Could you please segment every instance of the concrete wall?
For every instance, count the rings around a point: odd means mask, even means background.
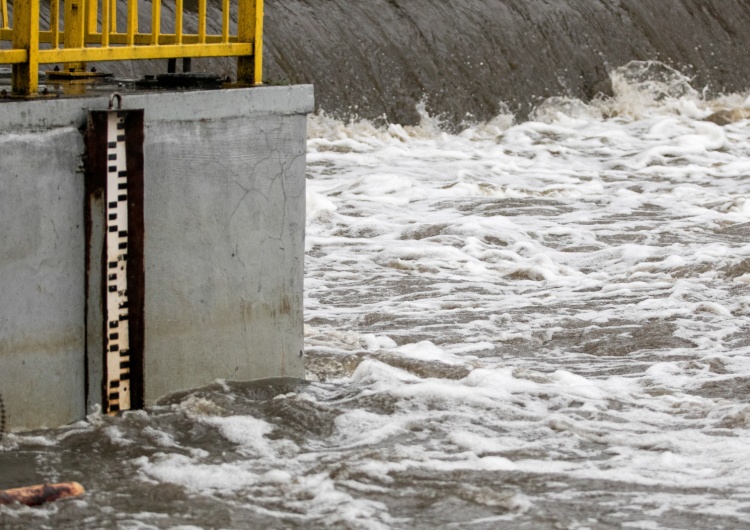
[[[84,405],[83,385],[84,381],[84,313],[85,295],[83,290],[84,242],[83,208],[84,200],[83,177],[78,173],[83,143],[79,130],[69,126],[38,132],[7,132],[0,125],[0,198],[0,392],[5,402],[9,427],[31,427],[60,424],[81,417]],[[4,116],[5,105],[0,105],[0,123]]]
[[[217,378],[243,380],[280,376],[303,377],[302,338],[302,292],[304,237],[305,114],[313,109],[312,86],[291,86],[199,92],[160,93],[125,95],[122,108],[145,108],[144,184],[145,252],[145,398],[149,404],[165,394],[206,384]],[[15,430],[59,425],[85,416],[85,366],[89,372],[89,405],[100,401],[101,359],[86,358],[85,291],[84,181],[81,169],[86,109],[107,109],[106,96],[56,100],[0,102],[0,273],[0,392],[5,402],[10,428]]]

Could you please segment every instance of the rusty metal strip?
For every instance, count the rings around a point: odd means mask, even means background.
[[[6,416],[4,402],[2,398],[2,394],[0,394],[0,442],[2,441],[5,430],[6,424]]]
[[[142,409],[144,405],[144,367],[145,349],[144,344],[145,322],[145,272],[144,241],[145,236],[144,217],[144,161],[143,157],[144,135],[144,114],[142,110],[126,110],[125,121],[127,169],[128,223],[127,229],[128,235],[127,272],[129,316],[130,388],[131,409]]]
[[[103,353],[102,401],[104,410],[109,414],[143,407],[144,258],[143,251],[143,110],[138,110],[90,111],[87,135],[87,192],[90,200],[97,193],[104,197],[104,208],[95,213],[90,206],[90,215],[104,215],[104,231],[102,257],[101,305],[103,318],[102,343],[99,347]],[[87,345],[89,356],[97,349],[97,345]],[[87,249],[88,255],[95,255],[96,249]],[[87,221],[87,229],[91,231],[91,223]],[[98,324],[88,321],[87,326]],[[89,245],[93,238],[88,237]]]

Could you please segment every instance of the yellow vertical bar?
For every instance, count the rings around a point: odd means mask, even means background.
[[[223,0],[222,5],[222,43],[229,43],[229,33],[230,11],[230,0]]]
[[[258,85],[262,84],[263,50],[263,31],[264,9],[264,0],[256,0],[255,25],[253,53],[254,53],[254,84]]]
[[[262,80],[262,34],[263,0],[239,0],[238,7],[238,41],[242,43],[253,43],[253,56],[240,56],[237,60],[238,84],[261,84]]]
[[[52,35],[52,47],[56,49],[59,48],[59,28],[60,24],[59,15],[59,4],[60,0],[50,0],[51,3],[50,8],[50,28]]]
[[[85,7],[83,3],[86,0],[65,0],[64,7],[64,18],[63,22],[64,30],[64,44],[65,48],[79,48],[84,46],[84,15]]]
[[[207,7],[206,0],[198,0],[198,37],[199,43],[205,43],[206,33],[206,17]]]
[[[1,11],[0,15],[2,16],[3,24],[0,28],[5,29],[9,29],[8,19],[7,0],[0,0],[0,11]]]
[[[85,29],[85,38],[88,38],[89,35],[96,33],[97,29],[98,15],[98,0],[85,0],[85,18],[86,22]]]
[[[116,33],[117,31],[117,0],[111,0],[110,9],[110,14],[111,24],[110,28],[111,32]]]
[[[109,47],[110,27],[111,22],[110,19],[110,7],[111,5],[110,0],[102,0],[102,19],[101,23],[102,33],[102,42],[101,40],[102,47]]]
[[[176,0],[175,15],[175,35],[177,44],[182,44],[183,30],[183,0]]]
[[[160,20],[161,4],[160,0],[152,0],[152,13],[151,18],[152,32],[151,45],[158,45],[159,41],[160,30],[161,22]]]
[[[13,94],[25,96],[35,94],[38,89],[38,59],[39,37],[39,0],[28,0],[14,3],[13,39],[13,48],[26,50],[28,54],[26,63],[14,64],[12,67],[12,90]]]
[[[138,30],[138,0],[128,0],[128,9],[127,32],[127,46],[133,46],[135,42],[135,35]]]
[[[84,20],[85,11],[84,0],[65,0],[64,11],[64,18],[63,22],[64,28],[63,41],[65,49],[74,48],[83,48],[84,44],[85,18]],[[80,71],[85,70],[85,62],[71,62],[64,64],[64,71]]]

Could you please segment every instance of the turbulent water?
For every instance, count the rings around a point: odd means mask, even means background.
[[[506,114],[453,135],[423,112],[420,126],[376,125],[366,121],[346,123],[321,115],[309,118],[305,327],[308,383],[276,381],[266,385],[224,382],[170,399],[153,409],[113,418],[97,415],[62,430],[7,435],[0,446],[0,488],[43,481],[77,480],[89,490],[85,497],[36,508],[0,506],[1,528],[277,528],[457,528],[600,529],[750,528],[750,120],[750,101],[742,93],[707,102],[684,77],[660,64],[630,64],[612,74],[615,97],[588,104],[562,97],[546,101],[522,124]]]

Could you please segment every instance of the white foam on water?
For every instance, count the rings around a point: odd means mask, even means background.
[[[430,432],[429,442],[399,445],[397,455],[364,463],[359,467],[384,482],[395,471],[417,466],[440,470],[463,468],[505,469],[665,488],[715,488],[728,493],[718,509],[712,494],[685,501],[685,491],[660,494],[665,507],[673,494],[674,509],[727,515],[748,523],[747,407],[722,388],[731,381],[742,384],[750,375],[743,332],[748,329],[748,232],[741,231],[748,218],[750,131],[746,118],[723,126],[705,120],[719,109],[746,104],[744,96],[705,102],[680,73],[657,63],[635,63],[613,73],[616,98],[589,104],[557,97],[538,108],[530,123],[475,126],[453,136],[436,129],[427,116],[419,127],[377,127],[362,122],[334,125],[327,118],[310,117],[308,187],[334,203],[333,215],[323,223],[313,220],[308,245],[307,319],[329,322],[316,325],[311,349],[348,355],[359,348],[341,345],[341,333],[353,332],[368,337],[358,351],[386,350],[399,358],[471,369],[465,378],[425,377],[372,360],[363,361],[345,383],[364,395],[396,400],[387,413],[349,411],[337,420],[337,441],[378,448],[418,425]],[[378,345],[376,336],[387,336],[396,346]]]
[[[193,491],[212,491],[229,492],[241,489],[255,484],[258,479],[257,475],[249,471],[241,464],[233,464],[223,463],[218,465],[210,463],[198,463],[195,459],[185,455],[157,453],[150,458],[141,457],[134,462],[141,470],[141,475],[144,479],[181,485]]]
[[[714,517],[722,525],[750,526],[750,389],[750,148],[750,122],[742,116],[748,100],[744,93],[705,102],[680,73],[656,63],[639,63],[613,72],[616,98],[589,103],[556,97],[538,108],[531,121],[515,124],[508,114],[451,135],[425,113],[419,126],[346,123],[321,115],[309,117],[305,318],[306,356],[313,383],[262,406],[237,411],[243,398],[224,385],[222,397],[189,397],[168,413],[182,415],[221,448],[196,447],[180,432],[160,432],[157,417],[142,436],[154,450],[128,461],[144,484],[175,484],[194,495],[294,526],[376,528],[435,526],[442,516],[459,525],[538,524],[541,517],[558,517],[561,526],[596,528],[606,511],[609,525],[643,528],[677,527],[694,517]],[[116,426],[99,426],[103,438],[129,452],[127,433]],[[13,436],[2,443],[24,446],[63,443],[56,439]],[[413,518],[417,501],[425,515],[435,506],[450,506],[427,522]],[[577,522],[564,506],[593,506],[589,519]],[[723,108],[738,119],[721,126],[705,120]]]

